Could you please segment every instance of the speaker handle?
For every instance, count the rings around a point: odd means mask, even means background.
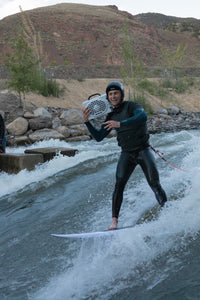
[[[90,95],[88,98],[89,101],[92,97],[97,96],[101,96],[101,94],[100,93],[97,93]]]

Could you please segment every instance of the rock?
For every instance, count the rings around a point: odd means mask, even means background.
[[[22,135],[27,132],[28,126],[28,121],[22,117],[20,117],[16,119],[12,122],[6,126],[7,131],[8,129],[9,134],[16,136]]]
[[[24,114],[24,118],[29,119],[35,118],[35,115],[33,113],[29,112],[26,111]]]
[[[64,125],[66,126],[68,125],[72,125],[79,124],[83,123],[83,118],[82,111],[78,109],[70,109],[65,111],[61,114],[60,118],[63,126]]]
[[[68,127],[70,131],[70,135],[73,136],[77,136],[84,135],[88,134],[88,132],[87,128],[85,124],[81,124],[77,125],[73,125]]]
[[[159,110],[155,113],[160,114],[168,115],[168,113],[167,109],[163,109]]]
[[[67,138],[68,137],[70,136],[70,129],[68,127],[64,126],[59,126],[56,130]]]
[[[177,106],[172,106],[170,110],[170,113],[173,114],[178,115],[180,112],[180,108],[176,107]]]
[[[73,142],[82,141],[86,141],[92,139],[87,135],[82,135],[84,136],[80,136],[70,137],[65,140],[68,142]]]
[[[17,136],[12,138],[7,141],[7,146],[13,146],[26,145],[31,144],[31,142],[29,138],[27,137],[29,136],[24,135],[26,136]]]
[[[30,119],[29,122],[29,128],[33,130],[37,130],[45,128],[51,128],[52,126],[52,119],[48,117],[40,116],[33,119]]]
[[[41,116],[51,118],[51,114],[44,108],[43,107],[39,108],[36,108],[38,109],[34,110],[34,114],[36,117]]]
[[[58,139],[62,140],[65,139],[64,135],[63,135],[57,131],[52,129],[40,129],[42,130],[38,130],[30,134],[29,133],[29,138],[31,141],[32,142],[40,141],[45,140],[54,139]]]
[[[61,121],[59,117],[55,117],[52,121],[52,128],[55,129],[59,127],[60,125],[61,127]]]
[[[168,115],[163,114],[159,116],[161,119],[165,119],[172,120],[172,117]]]

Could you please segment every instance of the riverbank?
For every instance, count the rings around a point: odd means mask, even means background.
[[[10,123],[6,125],[7,135],[7,145],[9,146],[26,145],[34,143],[39,141],[53,139],[64,140],[67,142],[82,141],[89,140],[92,138],[85,125],[83,119],[81,109],[42,108],[38,108],[32,111],[24,111],[23,114],[15,119]],[[182,112],[178,107],[174,106],[169,109],[163,109],[154,113],[154,114],[148,117],[147,126],[148,124],[149,133],[152,134],[163,132],[174,132],[182,130],[200,129],[200,112]],[[96,127],[100,126],[102,119],[98,121],[92,121]],[[111,131],[109,137],[115,136],[115,131]]]
[[[67,81],[59,80],[59,83],[65,86],[65,92],[62,98],[46,97],[40,95],[29,93],[23,101],[23,107],[19,107],[19,99],[12,93],[5,90],[1,90],[0,95],[0,110],[5,118],[7,133],[7,145],[10,146],[29,144],[46,139],[56,139],[68,141],[80,141],[92,139],[87,129],[83,122],[82,114],[81,110],[82,102],[86,100],[90,94],[97,92],[104,93],[105,86],[111,79],[87,79],[81,82],[73,80]],[[200,95],[199,88],[196,87],[181,95],[171,91],[168,97],[163,100],[149,94],[148,98],[154,112],[152,116],[148,116],[148,127],[151,134],[163,132],[171,132],[183,130],[200,129]],[[125,94],[128,95],[128,87],[125,86]]]

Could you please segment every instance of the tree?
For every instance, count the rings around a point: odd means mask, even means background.
[[[174,52],[168,50],[164,50],[162,47],[160,48],[162,56],[162,64],[164,68],[164,78],[166,79],[173,80],[177,80],[178,78],[177,68],[181,67],[183,62],[184,57],[186,53],[187,47],[187,45],[185,45],[185,46],[180,43]]]
[[[32,50],[25,39],[23,34],[21,32],[17,38],[12,41],[11,47],[13,54],[7,54],[6,61],[6,65],[10,73],[10,77],[8,81],[8,85],[16,91],[19,97],[20,101],[20,107],[22,103],[22,94],[24,99],[26,93],[32,90],[34,78],[33,74],[35,74],[35,70],[37,69],[38,63],[34,55]]]
[[[136,92],[139,88],[139,83],[146,78],[144,67],[142,61],[136,56],[134,51],[133,42],[131,41],[131,37],[130,33],[128,29],[127,23],[125,23],[123,27],[123,32],[125,36],[124,42],[122,47],[122,51],[123,65],[121,68],[121,75],[125,84],[129,85],[133,90],[134,97],[136,97]],[[130,90],[129,92],[129,99],[130,97]]]

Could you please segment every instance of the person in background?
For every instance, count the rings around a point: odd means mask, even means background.
[[[117,229],[118,219],[121,206],[123,199],[123,194],[127,181],[137,165],[140,164],[148,183],[153,191],[158,202],[162,207],[167,200],[166,194],[161,185],[159,179],[159,174],[156,166],[155,159],[150,149],[149,140],[149,136],[147,128],[147,116],[145,111],[139,103],[131,101],[124,101],[124,89],[122,84],[117,81],[111,81],[106,88],[107,99],[112,105],[113,111],[107,115],[105,122],[102,125],[100,129],[96,129],[87,119],[91,111],[87,108],[82,108],[84,122],[92,136],[98,141],[102,140],[109,134],[112,129],[115,129],[117,133],[117,138],[118,144],[121,148],[121,154],[117,165],[116,174],[116,180],[115,187],[112,198],[112,222],[108,229],[111,230]]]
[[[0,153],[5,153],[6,143],[5,127],[4,119],[3,118],[1,114],[0,115]]]

